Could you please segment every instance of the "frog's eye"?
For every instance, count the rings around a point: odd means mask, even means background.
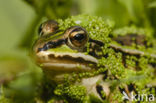
[[[79,48],[84,47],[88,40],[88,35],[87,31],[83,28],[78,26],[73,26],[75,27],[72,27],[68,29],[67,30],[65,34],[65,35],[68,39],[67,42],[70,47],[75,48]]]
[[[59,27],[57,22],[53,20],[49,20],[41,24],[38,30],[38,31],[39,36],[48,35],[46,34],[52,33],[58,30]]]

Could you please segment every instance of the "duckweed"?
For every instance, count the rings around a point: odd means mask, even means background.
[[[109,102],[109,100],[114,101],[118,101],[119,103],[123,102],[122,96],[123,98],[123,96],[122,92],[117,88],[119,87],[123,88],[126,87],[122,85],[129,85],[133,86],[133,87],[137,93],[144,94],[148,94],[155,93],[155,90],[152,88],[147,88],[146,85],[155,78],[154,73],[154,68],[151,64],[155,65],[156,64],[156,60],[150,57],[145,56],[139,57],[141,56],[126,55],[120,52],[117,52],[113,49],[108,46],[113,42],[109,36],[110,34],[117,35],[124,35],[128,33],[133,33],[146,34],[150,37],[152,33],[150,30],[143,28],[139,28],[135,26],[127,27],[120,29],[113,30],[113,22],[111,25],[111,21],[107,22],[102,18],[101,17],[82,15],[78,15],[80,16],[73,16],[64,20],[58,19],[59,25],[61,30],[65,30],[70,27],[76,25],[84,27],[88,32],[90,37],[94,39],[102,41],[104,45],[102,49],[103,54],[107,54],[108,56],[107,58],[105,57],[100,58],[98,64],[99,69],[95,71],[92,72],[76,73],[71,74],[72,78],[66,78],[64,84],[58,85],[54,91],[55,95],[61,96],[63,98],[67,99],[68,101],[72,101],[81,102],[85,101],[88,96],[86,92],[86,88],[80,85],[71,85],[73,81],[80,81],[82,77],[83,78],[86,77],[90,77],[101,74],[106,75],[102,73],[106,72],[104,71],[108,71],[110,72],[109,76],[111,77],[106,79],[104,81],[110,82],[110,90],[111,88],[110,98],[107,98]],[[113,76],[114,80],[112,80],[111,76],[112,78]],[[102,96],[105,96],[104,92]],[[89,51],[88,48],[87,51]]]

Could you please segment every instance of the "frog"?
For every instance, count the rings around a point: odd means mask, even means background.
[[[68,95],[70,93],[62,93],[66,98],[69,103],[78,103],[86,101],[101,103],[105,101],[109,101],[110,102],[115,100],[111,98],[116,95],[114,94],[111,93],[113,87],[116,87],[116,90],[121,94],[116,96],[120,98],[119,102],[124,102],[121,100],[122,92],[125,91],[129,97],[130,92],[135,91],[135,87],[134,83],[128,82],[130,83],[125,82],[118,86],[117,87],[114,85],[121,84],[119,81],[125,78],[129,72],[133,74],[138,70],[137,62],[139,62],[139,60],[145,61],[147,65],[150,65],[151,71],[154,71],[156,55],[154,54],[135,49],[124,48],[120,45],[111,44],[112,39],[110,37],[112,29],[112,25],[110,21],[104,22],[103,18],[96,17],[84,16],[75,16],[65,20],[64,21],[60,20],[56,21],[52,20],[48,20],[42,23],[39,28],[38,33],[38,38],[35,42],[33,46],[33,53],[34,59],[37,65],[41,67],[44,73],[50,82],[60,86],[62,88],[64,85],[61,84],[65,83],[65,76],[68,75],[66,81],[70,86],[72,83],[72,87],[76,86],[76,87],[80,86],[85,87],[81,90],[85,93],[77,96],[82,96],[82,98],[73,98]],[[134,62],[135,66],[127,65],[128,60]],[[63,100],[59,100],[56,102],[64,102]],[[143,59],[148,58],[150,62]],[[59,93],[54,93],[55,95],[59,95]],[[72,93],[75,97],[77,94]],[[139,68],[144,69],[144,66]],[[137,61],[136,58],[140,58]],[[112,67],[116,65],[118,67]],[[129,89],[133,87],[133,90]],[[92,31],[87,31],[90,29]],[[117,80],[118,82],[113,82]],[[57,90],[52,91],[56,92]],[[67,90],[70,91],[71,89]]]

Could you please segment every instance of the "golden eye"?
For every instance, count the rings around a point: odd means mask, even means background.
[[[58,30],[59,27],[57,22],[53,20],[49,20],[41,24],[38,30],[38,31],[39,36],[48,35],[46,34],[52,33]]]
[[[64,37],[67,38],[67,43],[70,47],[75,48],[75,49],[84,47],[88,40],[88,35],[87,31],[83,28],[79,26],[75,26],[73,27],[72,27],[66,30]]]

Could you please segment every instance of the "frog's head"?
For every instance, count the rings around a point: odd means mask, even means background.
[[[55,21],[46,21],[40,26],[39,33],[40,34],[38,39],[35,43],[34,47],[33,48],[35,54],[35,58],[37,62],[41,68],[46,71],[56,73],[66,73],[75,72],[73,71],[79,72],[95,70],[98,62],[97,57],[98,59],[98,57],[97,53],[96,55],[97,49],[100,50],[99,48],[103,45],[103,43],[99,41],[91,39],[89,36],[88,32],[83,27],[79,26],[73,26],[68,28],[64,31],[59,30],[58,27],[58,23]],[[89,45],[89,49],[88,47]]]

